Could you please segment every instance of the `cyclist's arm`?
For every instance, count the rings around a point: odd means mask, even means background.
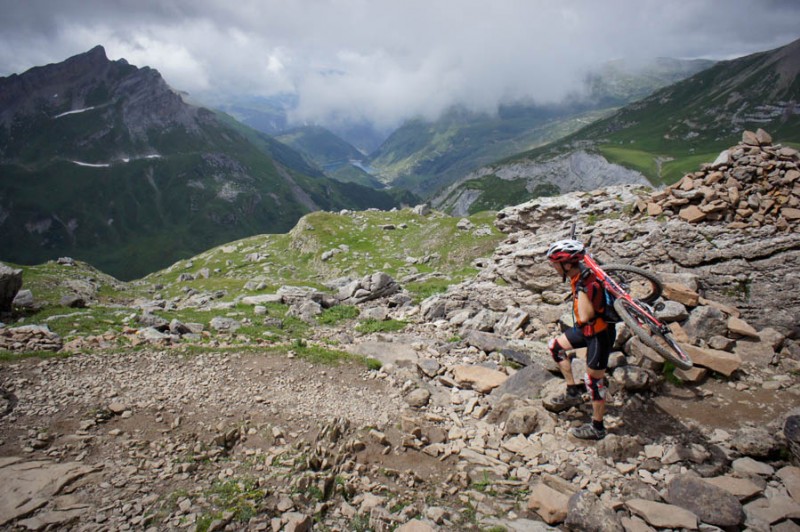
[[[595,310],[587,294],[583,291],[579,291],[577,295],[577,312],[576,318],[579,325],[584,325],[592,321],[595,317]]]

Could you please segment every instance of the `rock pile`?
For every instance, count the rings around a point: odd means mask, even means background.
[[[690,223],[697,223],[702,221],[726,223],[732,229],[773,225],[781,230],[788,231],[797,227],[800,220],[800,153],[795,149],[772,144],[772,137],[760,128],[756,133],[745,131],[740,144],[722,152],[715,162],[703,166],[700,171],[685,175],[678,183],[655,193],[647,200],[640,200],[637,205],[640,211],[652,216],[675,215]]]
[[[61,349],[63,344],[61,337],[57,334],[53,332],[45,325],[25,325],[16,327],[0,327],[0,350],[17,351],[57,351]]]
[[[355,280],[342,287],[339,291],[338,298],[343,304],[358,304],[394,294],[400,290],[400,286],[392,277],[382,272],[378,272],[371,275],[367,275],[358,280]]]

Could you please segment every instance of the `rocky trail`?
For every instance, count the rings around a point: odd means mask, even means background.
[[[291,350],[273,351],[270,341],[240,346],[230,317],[214,318],[227,326],[207,331],[220,349],[193,351],[198,334],[175,324],[154,322],[148,312],[158,301],[137,303],[140,327],[129,332],[137,345],[124,349],[87,338],[72,356],[14,359],[0,363],[0,478],[5,488],[0,504],[0,527],[10,530],[329,530],[419,531],[442,530],[542,531],[555,529],[613,531],[682,530],[800,530],[800,344],[797,328],[800,239],[794,214],[800,200],[798,152],[774,146],[764,133],[748,135],[723,158],[671,188],[651,194],[632,186],[537,200],[500,212],[496,224],[508,235],[474,278],[414,304],[397,282],[377,273],[339,287],[338,302],[357,305],[363,314],[408,322],[399,332],[362,333],[349,321],[314,329],[309,345],[335,343],[352,354],[380,359],[380,369],[352,359],[329,365],[310,362]],[[568,429],[589,419],[589,403],[554,415],[543,407],[564,385],[543,343],[569,322],[568,289],[540,259],[550,241],[562,238],[574,219],[584,220],[578,234],[601,258],[651,268],[666,281],[661,316],[691,353],[695,368],[676,371],[621,326],[609,366],[608,437],[596,443],[571,439]],[[0,327],[0,341],[6,350],[68,348],[43,326]],[[322,304],[335,304],[329,294],[287,288],[274,296],[311,323]],[[188,294],[173,305],[213,305],[213,299]],[[581,376],[586,368],[579,352],[572,369]]]
[[[304,529],[387,530],[403,525],[409,530],[476,530],[502,526],[509,530],[548,530],[573,514],[572,494],[631,516],[614,521],[630,530],[691,527],[686,519],[659,521],[676,512],[658,492],[697,474],[730,489],[748,489],[740,498],[747,513],[733,518],[753,529],[769,529],[768,522],[792,529],[800,474],[765,421],[784,418],[800,401],[797,375],[775,380],[776,371],[753,371],[735,382],[711,379],[700,385],[678,386],[662,383],[655,389],[633,393],[616,386],[609,406],[610,436],[596,444],[567,438],[567,428],[588,418],[588,405],[555,416],[539,404],[502,391],[524,373],[499,364],[498,357],[486,356],[487,373],[459,381],[453,365],[478,349],[438,351],[447,342],[408,344],[408,333],[401,337],[384,336],[370,345],[417,355],[416,361],[388,362],[377,372],[358,365],[316,366],[301,360],[253,353],[182,356],[166,351],[84,355],[42,360],[30,359],[3,366],[3,387],[13,391],[17,404],[2,420],[1,473],[7,488],[2,514],[5,527],[35,530],[66,527],[82,530],[167,529],[300,530]],[[490,372],[514,374],[496,389]],[[560,390],[560,379],[548,377],[546,388]],[[593,510],[580,519],[608,519]],[[631,500],[656,504],[638,510]],[[599,520],[585,529],[606,529]],[[715,513],[717,505],[708,503],[705,511]]]

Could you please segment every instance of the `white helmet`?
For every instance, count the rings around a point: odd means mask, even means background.
[[[552,262],[557,262],[561,263],[566,262],[571,262],[579,260],[585,254],[585,248],[583,244],[577,240],[567,239],[555,242],[549,246],[546,256]]]

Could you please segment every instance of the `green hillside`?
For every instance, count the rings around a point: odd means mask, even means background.
[[[327,176],[344,183],[353,183],[378,189],[384,188],[383,184],[356,164],[366,158],[359,150],[325,128],[318,126],[305,126],[288,131],[275,136],[277,140],[289,146],[306,157],[312,164],[321,169]]]
[[[185,104],[155,70],[130,66],[123,60],[109,62],[101,47],[61,63],[0,79],[0,220],[6,240],[0,259],[30,265],[65,255],[84,260],[122,280],[139,277],[212,246],[254,234],[288,231],[302,215],[315,210],[391,208],[416,199],[408,195],[390,194],[353,183],[342,183],[329,179],[290,147],[219,114]]]
[[[550,109],[522,106],[510,106],[501,108],[499,115],[494,116],[471,113],[461,109],[452,110],[439,120],[433,123],[418,119],[407,123],[390,136],[377,152],[371,155],[370,165],[375,168],[380,179],[396,187],[407,188],[423,196],[428,196],[478,167],[507,156],[544,144],[578,129],[587,123],[603,116],[610,111],[577,111],[564,108]]]
[[[318,126],[307,126],[288,131],[275,136],[277,140],[286,144],[308,157],[319,166],[324,167],[331,165],[343,164],[352,159],[360,159],[364,156],[357,149],[328,130]]]
[[[720,63],[692,77],[660,90],[643,100],[622,108],[612,116],[594,123],[546,148],[523,153],[505,161],[509,163],[527,159],[540,159],[570,150],[572,146],[589,143],[609,160],[640,171],[655,183],[673,183],[703,162],[713,161],[722,150],[739,142],[743,130],[765,129],[779,142],[790,145],[800,143],[800,113],[797,106],[800,96],[800,40],[778,49]]]
[[[373,210],[341,214],[318,212],[305,215],[290,232],[282,234],[261,234],[217,246],[132,282],[120,282],[82,261],[66,267],[53,261],[33,266],[8,264],[23,270],[23,288],[33,292],[36,308],[16,312],[34,315],[35,321],[45,323],[67,341],[80,336],[113,333],[122,346],[128,342],[122,333],[128,326],[135,326],[127,303],[135,299],[152,299],[154,294],[166,300],[179,301],[194,294],[222,305],[230,304],[225,314],[258,321],[253,306],[237,303],[243,295],[273,294],[283,285],[312,286],[331,295],[336,291],[325,285],[330,281],[346,276],[354,280],[381,270],[389,274],[418,301],[475,275],[474,259],[490,256],[504,236],[493,225],[495,213],[487,212],[469,217],[475,228],[469,230],[457,229],[459,219],[438,213],[422,216],[405,209],[389,211]],[[288,306],[280,304],[268,304],[269,316],[283,320],[281,327],[243,327],[231,341],[249,343],[267,334],[296,341],[314,334],[309,325],[287,315]],[[174,309],[155,313],[165,318],[204,324],[207,329],[211,319],[219,315],[219,310]],[[318,318],[319,324],[358,315],[354,307],[334,307]],[[62,307],[61,297],[76,294],[76,288],[91,303],[86,309]],[[339,250],[326,260],[323,255],[332,250]],[[210,344],[213,338],[199,340]]]
[[[686,79],[664,88],[641,100],[622,107],[609,116],[595,121],[549,144],[496,161],[481,170],[482,176],[466,180],[444,191],[434,201],[442,209],[451,209],[459,201],[469,201],[467,212],[501,208],[537,197],[561,193],[557,179],[532,181],[536,168],[543,168],[572,154],[583,152],[599,154],[608,162],[639,172],[655,186],[674,183],[687,173],[698,170],[701,165],[714,161],[721,151],[740,142],[743,130],[765,129],[778,144],[800,146],[800,76],[800,40],[779,49],[719,63]],[[507,168],[529,168],[527,176],[522,170],[513,174],[521,176],[513,180],[506,174],[502,180],[497,176]]]

